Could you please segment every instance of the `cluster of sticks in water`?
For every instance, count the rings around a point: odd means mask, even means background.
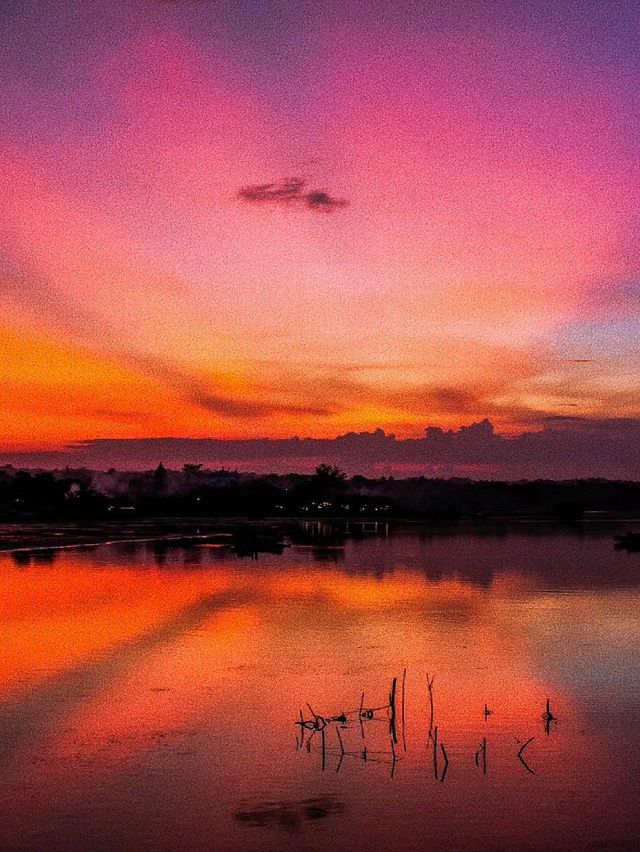
[[[404,669],[400,686],[400,696],[398,708],[398,678],[393,678],[387,703],[380,706],[371,707],[365,704],[365,695],[363,691],[358,708],[326,716],[316,713],[310,704],[306,705],[310,715],[307,719],[304,712],[300,709],[300,718],[294,722],[299,729],[296,737],[296,750],[304,749],[311,752],[316,736],[319,740],[323,772],[326,768],[327,753],[337,753],[339,757],[335,772],[339,771],[346,756],[366,762],[386,763],[390,765],[393,779],[399,749],[407,752],[405,720],[406,670]],[[435,779],[444,783],[449,764],[449,760],[444,742],[435,721],[434,689],[434,676],[426,675],[429,705],[429,724],[428,739],[433,755],[433,768]],[[366,744],[366,727],[369,722],[386,722],[391,749],[382,751],[370,751]],[[359,726],[363,748],[349,751],[345,749],[341,731]],[[487,739],[485,735],[474,755],[475,764],[486,776],[487,770]],[[529,773],[536,774],[525,759],[525,751],[536,737],[532,736],[523,743],[517,753],[518,760]],[[557,721],[551,710],[548,697],[542,718],[546,735],[550,733],[552,724]],[[335,731],[337,746],[331,747],[327,745],[327,736],[330,729]],[[493,713],[485,702],[483,713],[486,722]]]

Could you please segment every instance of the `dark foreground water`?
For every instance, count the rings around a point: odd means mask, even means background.
[[[348,541],[344,547],[291,547],[282,555],[242,561],[221,547],[173,548],[151,543],[110,545],[83,552],[0,556],[0,849],[87,850],[242,850],[603,849],[636,848],[640,830],[640,556],[613,551],[611,536],[525,532],[506,535],[421,536],[410,533]],[[426,675],[433,679],[433,725]],[[395,708],[387,707],[396,677]],[[548,697],[553,719],[543,720]]]

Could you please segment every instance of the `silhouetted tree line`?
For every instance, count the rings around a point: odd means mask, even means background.
[[[226,470],[212,471],[194,463],[177,472],[160,466],[147,472],[120,472],[113,469],[105,473],[82,469],[50,472],[17,470],[9,467],[0,470],[0,517],[5,520],[106,518],[115,520],[127,515],[193,517],[219,516],[385,517],[400,516],[419,517],[443,524],[463,519],[503,516],[536,516],[571,522],[596,512],[623,514],[640,511],[640,482],[600,480],[499,482],[417,477],[408,479],[348,477],[338,468],[321,464],[312,475],[255,475]]]
[[[107,512],[109,502],[107,497],[98,493],[90,484],[90,480],[59,476],[52,472],[39,472],[35,473],[19,470],[12,474],[5,470],[0,473],[0,517],[7,520],[23,520],[57,518],[79,519],[100,516]]]

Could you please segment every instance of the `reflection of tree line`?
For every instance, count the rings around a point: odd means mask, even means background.
[[[284,554],[290,544],[308,554],[314,561],[331,564],[349,573],[382,578],[394,570],[397,561],[402,560],[404,539],[423,542],[429,552],[416,551],[403,565],[435,582],[455,574],[464,581],[487,588],[495,575],[510,569],[525,544],[519,537],[512,540],[518,552],[511,553],[508,548],[493,550],[484,559],[470,553],[463,545],[469,539],[477,540],[478,530],[458,531],[455,552],[451,546],[454,539],[438,534],[433,527],[393,525],[386,521],[349,520],[249,521],[226,522],[214,519],[186,523],[171,519],[152,523],[77,525],[14,525],[0,536],[0,553],[5,549],[18,567],[52,563],[59,552],[68,549],[88,550],[107,542],[128,558],[134,557],[139,549],[148,550],[159,567],[169,567],[177,562],[192,565],[221,561],[230,556],[253,558]],[[544,578],[544,583],[583,588],[586,576],[591,584],[608,586],[622,575],[625,583],[636,583],[638,578],[630,577],[627,566],[616,561],[602,560],[600,551],[582,548],[579,552],[569,551],[561,563],[553,560],[528,558],[526,565],[528,575]],[[345,547],[350,540],[389,538],[389,547],[356,549]],[[538,535],[546,539],[549,529],[545,527]],[[494,528],[491,538],[496,538],[498,532]],[[490,538],[486,529],[483,538]]]
[[[140,551],[150,550],[158,566],[163,567],[170,556],[180,553],[185,563],[200,563],[208,552],[215,552],[218,556],[226,554],[257,559],[260,554],[270,554],[281,555],[289,545],[281,528],[273,525],[241,523],[209,532],[197,528],[181,533],[161,533],[145,537],[117,540],[107,538],[118,533],[108,526],[95,532],[96,541],[72,541],[74,530],[66,537],[66,531],[48,534],[38,528],[34,534],[44,540],[57,533],[60,543],[50,544],[32,543],[5,549],[15,564],[20,567],[53,563],[64,550],[84,552],[93,551],[102,544],[113,546],[117,554],[129,559],[135,557]],[[141,534],[133,530],[130,534]],[[85,529],[79,534],[86,534]],[[100,541],[101,534],[105,540]]]
[[[321,770],[326,771],[328,755],[337,755],[338,759],[335,772],[339,772],[346,756],[365,763],[385,763],[390,766],[390,778],[394,777],[396,764],[399,759],[397,747],[401,744],[403,752],[407,753],[405,709],[406,687],[406,669],[404,669],[399,690],[397,677],[393,678],[387,703],[377,706],[366,705],[364,691],[358,708],[325,715],[316,712],[310,704],[306,704],[308,715],[301,709],[299,718],[294,724],[299,728],[296,737],[296,751],[304,750],[310,753],[314,750],[319,750],[321,759]],[[436,722],[434,691],[434,676],[427,675],[429,722],[427,746],[431,752],[435,780],[444,783],[449,765],[449,759],[441,730]],[[369,723],[385,723],[390,747],[382,750],[371,750],[366,743],[367,730]],[[475,766],[482,770],[484,776],[488,771],[488,740],[484,735],[474,755]],[[527,761],[525,753],[536,736],[530,736],[520,747],[515,757],[529,774],[536,774]],[[360,731],[361,745],[358,749],[347,749],[341,732],[355,729]],[[545,710],[541,715],[545,734],[549,737],[553,724],[557,723],[547,697]],[[493,713],[485,702],[483,713],[485,723]],[[330,744],[328,738],[331,731],[335,732],[334,745]]]
[[[131,538],[116,539],[119,531],[116,525],[105,525],[92,528],[77,527],[67,528],[35,526],[31,535],[26,525],[21,530],[26,541],[17,537],[3,542],[15,564],[23,568],[33,564],[51,564],[63,550],[91,551],[101,544],[110,544],[121,555],[132,559],[140,549],[149,549],[158,565],[162,568],[177,552],[182,555],[185,563],[201,563],[207,553],[220,558],[228,554],[255,559],[262,555],[281,555],[292,544],[302,547],[310,546],[314,557],[329,549],[344,559],[344,548],[347,538],[389,534],[388,523],[359,521],[347,522],[338,528],[319,522],[304,522],[289,524],[241,521],[231,524],[210,522],[179,531],[163,531],[161,527],[149,530],[143,526],[128,526],[122,531]]]

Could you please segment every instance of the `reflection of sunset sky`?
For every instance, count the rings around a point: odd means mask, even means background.
[[[637,312],[638,78],[633,56],[639,21],[633,5],[534,3],[525,11],[515,3],[457,4],[351,4],[96,2],[23,2],[3,11],[2,107],[7,119],[0,140],[3,204],[0,213],[0,323],[2,438],[4,448],[56,446],[73,439],[162,435],[334,435],[341,431],[379,426],[414,436],[429,422],[454,427],[488,415],[500,430],[530,429],[549,415],[636,416]],[[244,203],[237,198],[238,187],[296,175],[350,204],[332,212]]]
[[[83,561],[72,555],[65,562],[64,571],[55,567],[23,573],[2,570],[2,605],[0,610],[4,639],[0,647],[0,690],[10,690],[15,682],[49,677],[92,659],[152,629],[179,610],[195,603],[204,595],[224,591],[230,583],[216,574],[208,574],[205,581],[190,574],[180,576],[170,573],[87,569]],[[69,570],[74,572],[69,582]]]
[[[636,588],[608,589],[602,578],[614,575],[621,556],[593,538],[588,549],[570,535],[553,540],[518,536],[470,541],[395,539],[348,543],[343,560],[331,566],[315,563],[309,550],[292,549],[279,558],[220,564],[212,551],[198,568],[183,565],[176,550],[168,568],[153,568],[146,548],[118,557],[114,547],[83,554],[62,554],[52,566],[20,569],[2,560],[2,671],[7,673],[1,692],[6,733],[0,754],[4,836],[14,840],[35,825],[40,832],[68,832],[71,819],[78,843],[93,830],[113,844],[165,830],[186,849],[194,838],[215,831],[235,848],[250,848],[255,838],[235,830],[232,814],[256,801],[299,801],[323,792],[340,797],[366,832],[391,830],[367,818],[373,800],[404,815],[398,836],[430,827],[455,843],[466,827],[447,815],[460,812],[479,833],[486,807],[504,837],[523,842],[526,824],[513,816],[526,796],[535,796],[537,807],[551,809],[536,831],[561,830],[577,807],[589,815],[583,831],[601,831],[614,807],[620,832],[629,813],[636,746],[627,741],[639,632]],[[391,788],[385,763],[363,768],[352,756],[335,776],[336,745],[330,740],[330,774],[320,782],[318,753],[295,753],[293,723],[306,700],[322,713],[337,713],[357,707],[364,688],[367,704],[384,705],[391,680],[407,666],[407,757],[400,761]],[[428,726],[426,673],[435,674],[436,718],[452,764],[446,785],[434,787],[426,733]],[[570,589],[557,583],[550,564],[561,552],[570,564],[583,560],[583,582]],[[472,755],[485,734],[489,741],[489,776],[477,775]],[[547,695],[560,720],[549,738],[544,737],[541,715]],[[528,757],[536,772],[535,781],[516,760],[518,744],[535,735]],[[371,724],[370,748],[385,748],[385,722]],[[28,814],[13,793],[23,784],[30,789]],[[359,729],[343,733],[347,749],[359,749]],[[473,581],[473,558],[493,566]],[[389,568],[384,574],[375,566],[385,550]],[[488,723],[481,718],[485,700],[494,712]]]

